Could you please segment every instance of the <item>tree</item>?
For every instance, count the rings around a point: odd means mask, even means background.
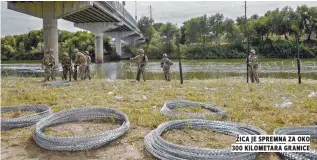
[[[317,7],[313,7],[309,8],[305,5],[303,5],[297,8],[297,12],[300,16],[300,18],[301,22],[305,29],[305,33],[308,35],[307,38],[308,42],[310,40],[312,32],[316,30],[317,28]]]
[[[37,47],[37,46],[39,42],[43,42],[43,30],[31,30],[27,35],[25,39],[25,47],[26,51],[31,51],[32,47]]]
[[[200,18],[198,17],[194,18],[192,18],[189,20],[185,22],[184,23],[185,35],[186,43],[192,43],[200,41],[198,39],[200,32],[199,33],[200,27]]]
[[[163,24],[164,23],[156,23],[152,26],[154,27],[156,31],[160,31],[159,30]]]
[[[206,36],[209,34],[209,30],[207,22],[207,18],[206,13],[205,15],[201,17],[200,24],[200,36],[199,38],[201,42],[202,42],[204,47],[205,47],[206,40]]]
[[[176,32],[178,32],[178,28],[174,25],[172,23],[168,22],[168,23],[162,25],[160,29],[161,35],[165,37],[167,49],[165,50],[169,53],[173,52],[172,47],[171,41],[173,38]]]
[[[249,24],[250,28],[248,28],[252,31],[253,30],[258,38],[261,37],[261,41],[263,42],[264,38],[264,36],[268,34],[269,33],[268,22],[269,21],[268,17],[262,16],[264,17],[261,17],[255,20],[251,21],[250,22],[250,26]]]
[[[251,20],[255,20],[259,18],[260,17],[256,14],[255,14],[251,16],[250,19]]]
[[[12,36],[7,36],[3,38],[1,38],[1,59],[9,59],[13,57],[14,57],[14,56],[16,52],[15,47],[16,49],[16,39]]]
[[[292,32],[290,31],[291,27],[291,20],[293,11],[291,7],[287,6],[286,7],[285,6],[279,14],[278,17],[279,17],[278,22],[279,23],[275,24],[279,26],[276,28],[276,33],[279,35],[284,35],[286,40],[288,40],[287,33],[288,33]]]
[[[225,36],[225,38],[232,38],[233,36],[233,31],[234,21],[231,19],[226,18],[223,23],[223,28]]]
[[[220,36],[222,35],[224,30],[223,25],[223,20],[224,18],[223,14],[216,13],[216,14],[210,17],[209,20],[209,24],[211,28],[211,30],[214,34],[219,45],[220,45]]]
[[[150,44],[154,34],[155,30],[153,26],[152,27],[152,23],[155,21],[151,18],[147,17],[141,17],[141,18],[138,22],[138,26],[140,29],[142,33],[146,40],[147,47],[146,48],[146,52],[147,52],[149,45]]]
[[[203,16],[194,18],[193,18],[188,21],[187,20],[184,24],[184,26],[185,32],[184,30],[185,36],[185,38],[188,43],[198,42],[202,42],[202,43],[204,47],[207,39],[206,37],[209,35],[210,29],[208,24],[208,20],[206,15]]]
[[[185,30],[184,26],[181,26],[180,29],[180,36],[181,34],[180,40],[180,44],[185,44],[186,40],[185,34]]]

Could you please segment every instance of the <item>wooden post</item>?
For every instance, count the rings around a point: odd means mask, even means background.
[[[249,71],[248,73],[249,67],[249,50],[250,52],[249,47],[249,43],[248,38],[249,40],[248,35],[248,23],[246,13],[246,0],[245,2],[245,29],[246,33],[247,47],[247,78],[246,76],[247,80],[247,84],[249,81]]]
[[[180,70],[180,81],[182,85],[183,83],[183,78],[182,69],[181,58],[180,54],[179,41],[179,33],[177,33],[176,36],[176,42],[178,53],[179,68]]]
[[[72,71],[72,62],[71,64],[72,60],[71,62],[72,56],[71,52],[72,54],[71,45],[69,48],[69,54],[70,62],[69,75],[69,81],[71,81]]]
[[[301,84],[301,79],[300,66],[301,60],[300,62],[299,55],[299,38],[297,38],[297,53],[298,51],[297,55],[297,59],[298,73],[298,83]]]

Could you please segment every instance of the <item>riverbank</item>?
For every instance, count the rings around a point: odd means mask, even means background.
[[[72,82],[73,85],[68,87],[42,87],[41,78],[30,78],[6,77],[1,79],[2,87],[2,97],[1,106],[15,105],[20,104],[47,104],[56,112],[78,106],[101,106],[118,109],[127,114],[131,123],[131,130],[121,138],[101,148],[80,152],[59,152],[49,151],[39,148],[32,139],[32,133],[35,127],[33,126],[5,131],[1,131],[1,154],[3,159],[39,159],[44,158],[59,159],[86,159],[90,158],[103,159],[154,159],[144,150],[143,139],[146,134],[161,123],[170,119],[164,116],[159,111],[166,100],[180,99],[204,102],[218,105],[227,110],[228,116],[224,121],[240,122],[256,126],[271,134],[275,128],[286,126],[295,126],[310,125],[317,120],[317,98],[309,98],[308,95],[313,91],[317,92],[317,80],[305,80],[302,85],[298,85],[296,79],[267,79],[261,78],[261,85],[250,84],[246,84],[244,78],[233,78],[206,80],[187,80],[184,85],[179,84],[179,81],[174,80],[170,82],[166,82],[161,80],[151,80],[139,83],[134,83],[129,80],[115,80],[115,81],[99,79],[94,79],[90,81],[84,81]],[[186,145],[198,143],[206,147],[224,147],[220,140],[227,139],[223,135],[219,135],[206,141],[200,138],[209,132],[190,132],[193,136],[188,136],[183,140],[185,132],[178,132],[166,133],[165,137],[175,143]],[[288,108],[280,108],[276,106],[282,103],[283,99],[287,99],[293,104]],[[278,159],[272,154],[262,154],[260,159]],[[75,128],[75,131],[81,131],[86,127],[76,124],[81,129]],[[176,136],[168,136],[168,134],[173,134]],[[173,141],[171,137],[177,137]]]

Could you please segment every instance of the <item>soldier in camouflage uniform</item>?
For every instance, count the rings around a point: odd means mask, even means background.
[[[69,71],[72,75],[72,69],[71,65],[70,58],[67,53],[63,53],[62,57],[61,58],[61,62],[63,70],[62,76],[62,80],[67,80],[67,77]]]
[[[50,77],[53,80],[55,80],[55,69],[54,71],[55,64],[55,60],[53,55],[53,51],[54,50],[50,49],[46,51],[44,56],[43,59],[42,66],[44,66],[45,76],[45,80],[43,81],[49,81]]]
[[[78,65],[79,67],[79,69],[81,80],[84,80],[85,75],[85,71],[87,64],[87,60],[86,56],[77,49],[74,49],[73,52],[75,55],[75,63],[74,67],[77,68]]]
[[[260,82],[259,79],[257,70],[258,68],[258,57],[254,54],[256,53],[255,50],[251,50],[250,53],[250,55],[248,57],[249,61],[248,65],[249,71],[248,69],[250,80],[251,78],[251,82],[254,83],[255,80],[258,84]]]
[[[90,70],[91,58],[89,55],[89,53],[90,52],[86,51],[84,53],[87,59],[87,65],[85,71],[85,79],[88,77],[89,80],[91,80]]]
[[[163,59],[161,61],[161,66],[163,69],[165,80],[170,81],[170,66],[174,64],[173,63],[171,60],[167,58],[167,54],[165,52],[163,55]]]
[[[138,52],[139,55],[135,56],[137,57],[131,58],[129,59],[131,60],[135,60],[137,64],[138,69],[137,72],[137,76],[136,80],[139,81],[140,81],[140,75],[142,72],[143,78],[143,80],[146,81],[146,72],[145,67],[148,61],[148,59],[146,55],[145,56],[144,51],[143,49],[139,49]]]

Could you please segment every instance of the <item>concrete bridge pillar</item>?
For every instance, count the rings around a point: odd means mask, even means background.
[[[53,1],[45,1],[47,2],[43,2],[43,27],[44,53],[46,50],[53,49],[53,54],[55,58],[56,66],[56,68],[57,70],[60,65],[59,66],[58,49],[58,25],[56,17],[55,19],[54,3]]]
[[[117,32],[116,35],[116,52],[120,57],[122,55],[121,48],[121,44],[122,32]]]
[[[94,23],[75,23],[74,26],[85,30],[88,30],[95,33],[95,63],[103,63],[104,58],[103,57],[103,32],[110,29],[114,28],[119,25],[116,23],[118,22],[98,22]]]
[[[103,63],[103,34],[102,32],[100,33],[95,33],[95,63]]]

